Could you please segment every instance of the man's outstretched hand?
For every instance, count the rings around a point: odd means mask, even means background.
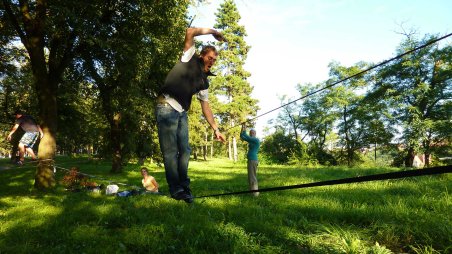
[[[215,131],[215,135],[217,140],[223,142],[225,142],[226,141],[226,137],[220,132],[219,131]]]
[[[215,39],[219,41],[227,42],[227,41],[224,37],[220,32],[217,32],[212,34]]]
[[[245,123],[242,123],[241,128],[241,132],[245,131],[246,130],[246,126]]]

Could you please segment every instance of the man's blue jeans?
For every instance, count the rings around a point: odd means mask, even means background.
[[[179,112],[173,109],[169,104],[165,103],[166,104],[157,104],[156,113],[158,133],[161,151],[163,156],[166,178],[169,187],[170,195],[189,189],[190,180],[187,172],[191,149],[189,145],[188,126],[187,111]]]

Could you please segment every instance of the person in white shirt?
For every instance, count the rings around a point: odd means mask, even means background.
[[[225,137],[219,130],[208,102],[208,92],[209,84],[208,77],[213,75],[210,71],[211,67],[215,64],[218,54],[216,48],[212,46],[205,46],[198,56],[195,51],[194,37],[201,35],[205,35],[212,34],[216,40],[225,41],[223,35],[215,29],[205,28],[188,28],[186,31],[183,53],[181,61],[176,64],[167,76],[164,84],[157,99],[156,114],[160,147],[163,155],[166,179],[169,186],[169,190],[172,197],[177,200],[183,200],[188,203],[193,203],[193,197],[189,186],[190,182],[188,175],[188,166],[191,149],[189,143],[188,123],[187,114],[192,100],[192,96],[196,94],[201,106],[203,114],[214,132],[216,138],[224,143]]]

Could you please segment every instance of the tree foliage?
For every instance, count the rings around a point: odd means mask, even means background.
[[[346,79],[365,69],[370,65],[362,62],[349,67],[342,66],[336,62],[330,63],[330,79],[323,84],[315,85],[297,85],[301,95],[311,93],[340,80],[345,80],[339,84],[305,98],[302,103],[293,103],[285,107],[278,116],[277,133],[281,136],[281,129],[285,129],[291,138],[309,144],[298,146],[297,156],[301,162],[315,158],[319,161],[321,157],[328,158],[327,163],[335,162],[330,157],[334,154],[337,161],[351,165],[359,161],[363,152],[373,148],[376,157],[378,145],[389,147],[391,143],[404,143],[405,164],[411,167],[415,153],[421,152],[425,154],[427,166],[431,153],[439,150],[435,147],[450,146],[452,130],[446,127],[451,122],[451,104],[452,92],[451,48],[450,43],[441,48],[438,43],[421,49],[389,63],[375,71],[366,73],[350,79]],[[427,35],[419,41],[410,33],[397,50],[399,54],[420,46],[436,37]],[[327,142],[327,138],[332,136],[336,135],[336,142]],[[311,156],[306,157],[303,151],[307,151]],[[400,129],[401,135],[397,136]]]
[[[391,103],[392,113],[402,128],[402,141],[405,146],[405,166],[411,166],[416,153],[420,152],[426,154],[426,165],[429,165],[429,160],[433,147],[442,144],[450,144],[452,133],[451,129],[446,130],[444,126],[450,123],[451,119],[452,79],[452,45],[441,47],[437,43],[414,52],[385,66],[378,72],[378,82],[371,93],[379,95],[379,98]],[[407,38],[400,45],[396,52],[400,53],[418,47],[435,38],[435,36],[427,35],[422,39],[417,39],[414,34],[406,34]]]
[[[262,142],[261,148],[262,154],[266,157],[269,162],[279,163],[283,164],[289,162],[293,154],[295,153],[298,146],[297,141],[290,136],[285,133],[283,129],[279,128],[273,133],[265,138],[264,142]]]
[[[13,91],[2,80],[12,79],[28,73],[32,78],[32,84],[35,95],[28,93],[36,99],[39,119],[44,131],[44,137],[39,148],[39,156],[41,160],[52,159],[57,149],[57,141],[59,151],[71,151],[83,148],[102,151],[101,147],[111,147],[113,156],[119,154],[121,159],[113,161],[113,171],[119,171],[124,160],[133,155],[144,157],[158,154],[157,150],[153,110],[154,104],[153,100],[166,74],[177,59],[176,51],[180,50],[184,29],[187,23],[186,12],[189,1],[52,1],[14,1],[2,0],[0,7],[2,63],[0,69],[3,90]],[[35,186],[39,188],[49,188],[55,184],[53,177],[53,167],[47,163],[41,163],[36,176]],[[20,45],[24,46],[26,53],[26,61],[30,71],[14,75],[14,63],[19,61],[20,57],[14,56],[12,48],[20,52]],[[8,101],[8,113],[10,108],[12,92],[6,92],[3,105]],[[26,104],[28,109],[33,107],[31,100],[24,102],[14,99],[15,104]],[[56,129],[60,124],[60,132]]]
[[[244,66],[250,46],[247,45],[244,39],[247,36],[245,27],[239,24],[241,18],[234,0],[227,0],[221,4],[216,15],[216,23],[213,27],[221,30],[228,43],[220,42],[219,47],[221,48],[218,60],[215,69],[217,76],[213,78],[211,84],[212,90],[219,99],[220,103],[213,106],[218,110],[221,120],[221,124],[230,128],[228,132],[229,144],[235,144],[239,134],[239,128],[231,128],[237,125],[256,115],[258,109],[257,100],[252,98],[251,95],[253,88],[247,80],[251,74],[243,68]],[[229,151],[229,154],[237,154],[236,147],[231,148],[235,151]]]

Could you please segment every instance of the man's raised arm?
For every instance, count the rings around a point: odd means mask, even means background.
[[[226,41],[222,34],[216,30],[215,29],[207,28],[197,28],[191,27],[186,29],[185,39],[184,44],[184,53],[194,45],[194,37],[201,35],[205,35],[212,34],[215,39],[219,41]]]

